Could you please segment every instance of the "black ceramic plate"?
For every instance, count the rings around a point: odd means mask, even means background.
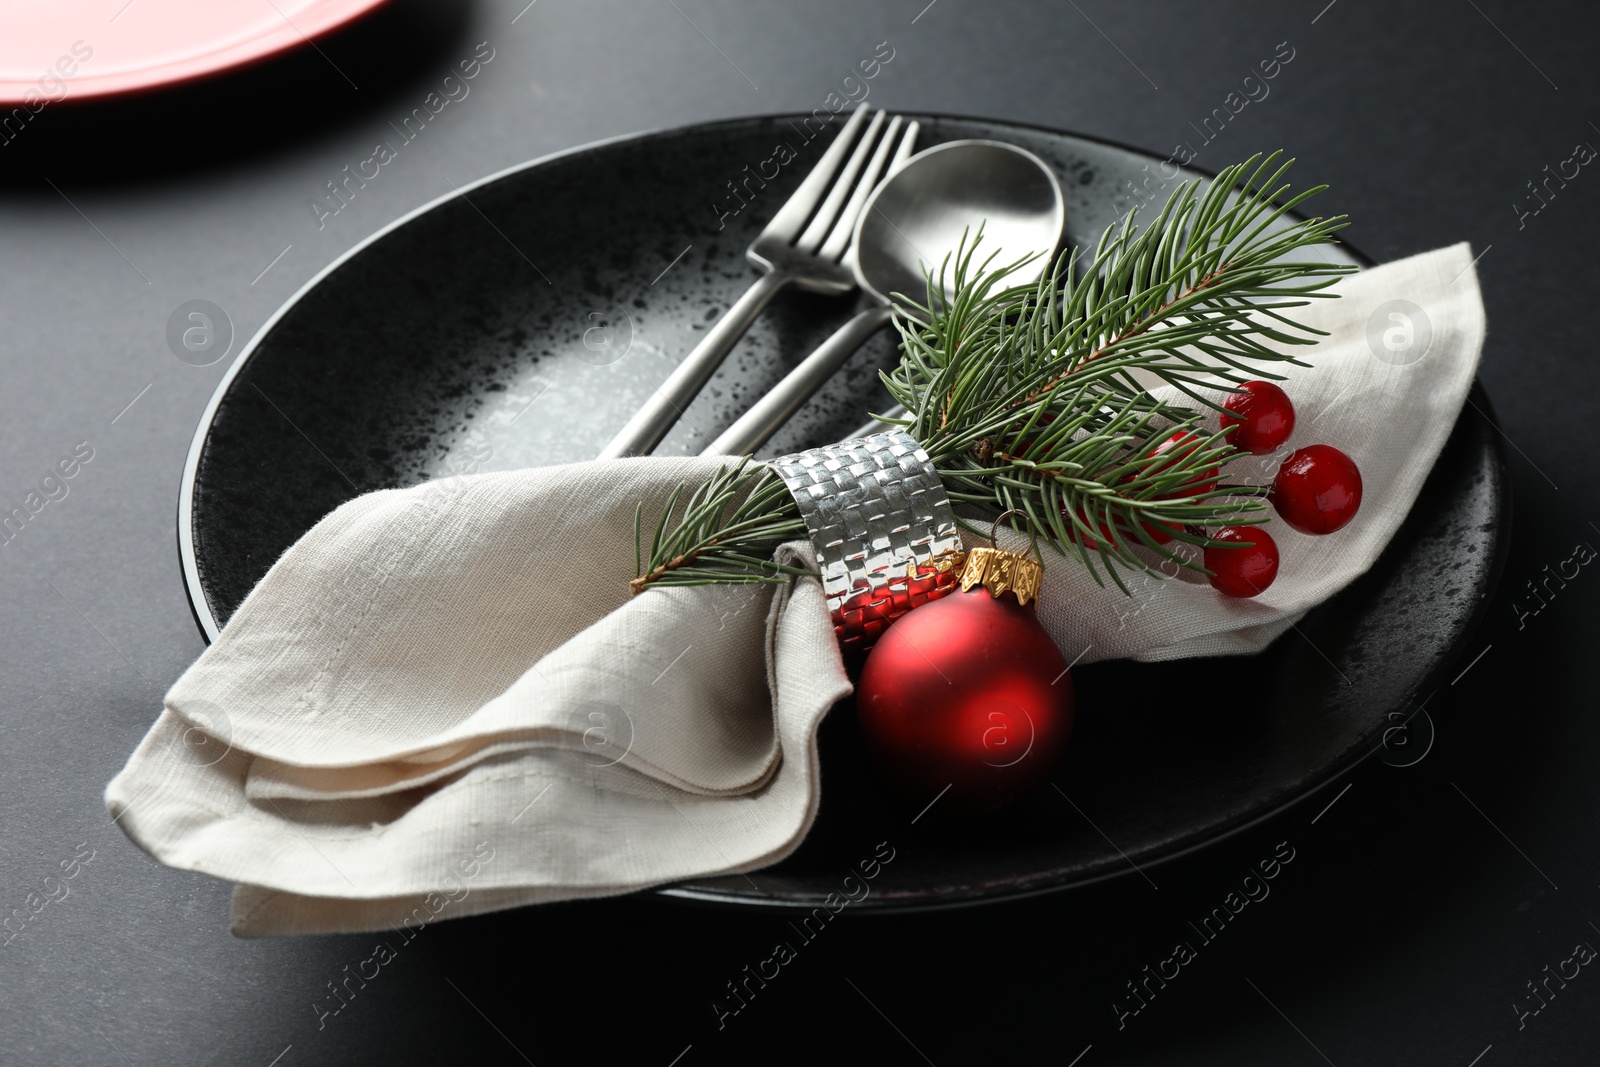
[[[743,250],[815,160],[831,132],[808,144],[800,120],[764,117],[615,140],[520,166],[415,212],[365,242],[306,285],[242,351],[205,413],[186,467],[178,527],[190,594],[200,626],[211,638],[271,563],[320,517],[359,492],[420,482],[470,455],[496,470],[590,459],[754,277]],[[678,896],[753,904],[816,904],[881,839],[902,843],[865,907],[937,906],[1039,892],[1127,872],[1210,842],[1317,790],[1372,751],[1410,699],[1425,696],[1461,650],[1494,584],[1508,535],[1509,497],[1504,459],[1493,427],[1469,408],[1428,480],[1418,505],[1374,570],[1253,661],[1255,699],[1234,708],[1213,707],[1202,685],[1208,664],[1098,664],[1079,670],[1077,731],[1056,789],[1044,788],[1001,820],[978,826],[910,820],[863,765],[849,706],[830,714],[822,733],[823,803],[815,829],[794,857],[766,870],[663,890]],[[853,299],[784,294],[760,320],[658,452],[696,452],[852,312]],[[1128,181],[1143,181],[1155,157],[1080,137],[994,122],[924,116],[920,148],[955,138],[990,137],[1027,147],[1056,168],[1068,196],[1068,242],[1089,242],[1126,207]],[[888,332],[875,339],[769,445],[770,456],[838,439],[888,403],[875,374],[896,358]],[[1186,692],[1181,710],[1125,707],[1110,694],[1128,682]],[[801,151],[765,188],[750,180],[781,141]]]

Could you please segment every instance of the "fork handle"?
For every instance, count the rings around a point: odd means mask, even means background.
[[[749,409],[707,448],[701,455],[744,455],[752,452],[766,442],[867,339],[891,320],[893,313],[889,306],[879,306],[862,311],[841,327]]]
[[[598,458],[608,459],[647,454],[665,437],[738,341],[776,293],[792,279],[783,272],[771,272],[762,275],[728,310],[600,453]]]

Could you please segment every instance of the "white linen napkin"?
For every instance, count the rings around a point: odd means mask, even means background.
[[[656,516],[677,482],[701,483],[721,460],[659,457],[465,476],[357,497],[322,520],[273,566],[206,652],[171,688],[159,719],[106,791],[107,807],[130,837],[162,862],[236,882],[232,930],[242,936],[373,930],[537,902],[619,894],[699,876],[757,869],[787,857],[809,831],[820,801],[816,732],[823,715],[850,691],[819,584],[654,589],[630,600],[635,505]],[[1322,441],[1347,451],[1362,469],[1365,495],[1357,519],[1338,533],[1314,539],[1273,523],[1283,562],[1275,585],[1253,601],[1227,599],[1200,582],[1134,580],[1134,598],[1096,585],[1078,563],[1048,554],[1040,616],[1068,659],[1163,658],[1255,652],[1370,566],[1406,515],[1453,424],[1476,372],[1486,324],[1470,252],[1465,243],[1342,279],[1340,297],[1302,310],[1303,321],[1330,332],[1287,384],[1299,417],[1290,448]],[[1276,460],[1238,460],[1238,480],[1269,481]],[[783,550],[810,563],[808,545]]]

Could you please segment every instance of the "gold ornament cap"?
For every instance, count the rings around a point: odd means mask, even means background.
[[[994,540],[999,524],[1012,514],[1025,514],[1019,509],[1013,509],[1001,514],[995,521],[990,534],[991,546],[971,549],[967,554],[959,582],[962,592],[968,592],[976,585],[983,585],[995,598],[1012,591],[1020,605],[1026,605],[1037,598],[1042,582],[1043,562],[1027,555],[999,549]]]
[[[1008,591],[1014,593],[1019,603],[1025,605],[1036,598],[1042,582],[1043,568],[1041,564],[1028,556],[992,547],[980,547],[970,550],[960,580],[960,586],[965,593],[980,584],[996,597]]]

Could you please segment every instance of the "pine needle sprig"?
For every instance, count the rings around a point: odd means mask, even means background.
[[[1201,548],[1213,545],[1204,528],[1265,522],[1264,488],[1215,484],[1211,473],[1241,453],[1205,424],[1227,393],[1252,378],[1283,379],[1279,366],[1307,366],[1296,354],[1326,334],[1296,320],[1293,310],[1335,295],[1327,288],[1356,268],[1296,254],[1330,242],[1346,217],[1294,219],[1291,214],[1324,186],[1292,194],[1284,177],[1292,162],[1276,152],[1224,169],[1214,181],[1182,183],[1146,227],[1132,213],[1106,230],[1091,253],[1064,252],[1033,284],[1010,283],[1027,261],[996,265],[993,253],[980,261],[981,231],[927,277],[921,302],[897,294],[901,358],[882,380],[907,415],[880,422],[906,428],[928,451],[953,501],[992,514],[1017,511],[1014,524],[1127,591],[1118,569],[1149,572],[1168,558],[1195,570],[1203,568],[1157,536]],[[772,562],[777,545],[806,535],[794,502],[774,473],[746,457],[692,492],[677,515],[678,492],[665,510],[645,557],[641,534],[635,591],[654,585],[781,581],[799,570]]]
[[[642,551],[642,506],[635,511],[636,577],[629,584],[635,594],[650,585],[783,582],[791,576],[814,573],[805,569],[777,563],[771,556],[779,544],[806,536],[805,526],[781,480],[766,465],[756,465],[746,456],[735,468],[724,467],[690,495],[674,525],[670,522],[685,487],[681,483],[669,498],[649,548],[650,569],[645,571]]]

